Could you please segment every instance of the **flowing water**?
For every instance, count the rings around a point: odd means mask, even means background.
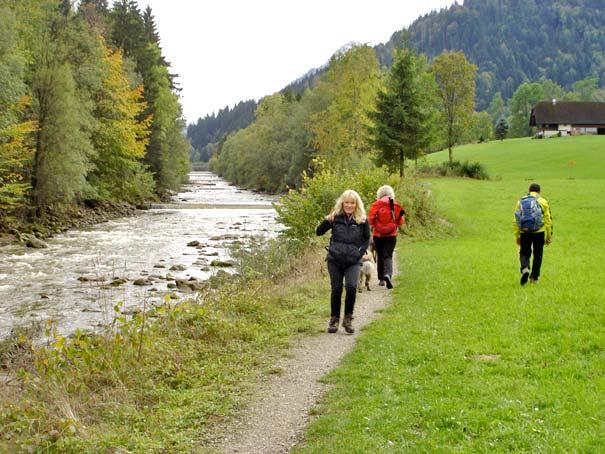
[[[270,197],[237,189],[209,172],[192,172],[189,183],[167,204],[157,204],[133,217],[122,218],[96,225],[86,229],[69,231],[47,240],[48,249],[30,249],[18,244],[0,248],[0,338],[8,335],[13,327],[53,319],[61,333],[69,333],[78,328],[91,328],[110,321],[115,304],[122,302],[125,312],[146,304],[160,303],[166,294],[184,295],[180,291],[168,287],[176,279],[192,279],[205,280],[220,269],[211,265],[212,260],[229,261],[229,244],[253,238],[274,236],[279,229]],[[197,247],[186,246],[191,241],[198,241],[202,244]],[[138,278],[147,281],[145,285],[133,285]],[[126,280],[122,285],[110,285],[117,279]]]

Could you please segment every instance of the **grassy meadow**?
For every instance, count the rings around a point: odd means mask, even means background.
[[[441,214],[454,225],[451,235],[428,241],[408,241],[401,237],[397,249],[399,271],[392,303],[380,319],[365,330],[356,347],[337,370],[325,379],[334,386],[316,411],[317,417],[308,428],[306,441],[296,452],[602,452],[605,442],[605,308],[603,304],[603,258],[605,199],[605,136],[537,140],[521,139],[455,148],[454,159],[483,162],[492,179],[487,181],[442,178],[428,181]],[[519,286],[518,250],[512,233],[513,207],[532,180],[540,183],[554,215],[554,242],[545,249],[541,280],[535,285]],[[447,160],[447,152],[429,156],[431,161]]]

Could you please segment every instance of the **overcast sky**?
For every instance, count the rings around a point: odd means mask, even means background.
[[[148,4],[152,8],[160,36],[163,53],[172,66],[172,71],[180,75],[178,81],[183,89],[181,99],[186,119],[189,124],[228,105],[232,107],[241,100],[258,99],[279,90],[311,69],[323,65],[338,48],[352,41],[374,45],[386,42],[394,32],[408,25],[420,15],[452,4],[455,0],[280,0],[137,0],[143,10]]]

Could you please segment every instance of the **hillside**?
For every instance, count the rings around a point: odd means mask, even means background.
[[[418,51],[432,58],[446,50],[462,50],[471,62],[478,66],[477,85],[477,110],[484,110],[496,92],[500,92],[505,100],[510,98],[517,86],[526,80],[534,81],[542,77],[549,78],[568,90],[574,82],[589,77],[597,77],[601,86],[605,83],[605,51],[603,44],[605,37],[605,11],[602,0],[465,0],[463,5],[453,5],[448,9],[430,13],[419,18],[408,28],[410,44]],[[389,42],[376,47],[381,63],[390,64],[392,49],[401,43],[405,28],[393,34]]]
[[[460,146],[454,149],[454,160],[462,160],[477,161],[483,164],[491,178],[499,178],[508,179],[520,177],[527,180],[548,178],[567,179],[571,176],[574,179],[589,179],[604,178],[605,174],[602,163],[605,146],[605,136],[580,136],[578,137],[557,138],[540,140],[524,138]],[[443,162],[448,160],[447,150],[426,156],[429,162]]]

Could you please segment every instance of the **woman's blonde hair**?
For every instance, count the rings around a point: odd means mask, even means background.
[[[355,221],[359,224],[365,222],[367,217],[365,211],[363,202],[361,198],[357,192],[353,190],[349,189],[344,191],[341,195],[336,201],[333,211],[335,215],[344,214],[343,205],[345,201],[350,200],[354,201],[356,204],[356,208],[353,214]]]
[[[382,197],[387,196],[395,200],[395,196],[394,191],[392,187],[388,185],[385,185],[380,187],[377,191],[377,199],[381,199]]]

